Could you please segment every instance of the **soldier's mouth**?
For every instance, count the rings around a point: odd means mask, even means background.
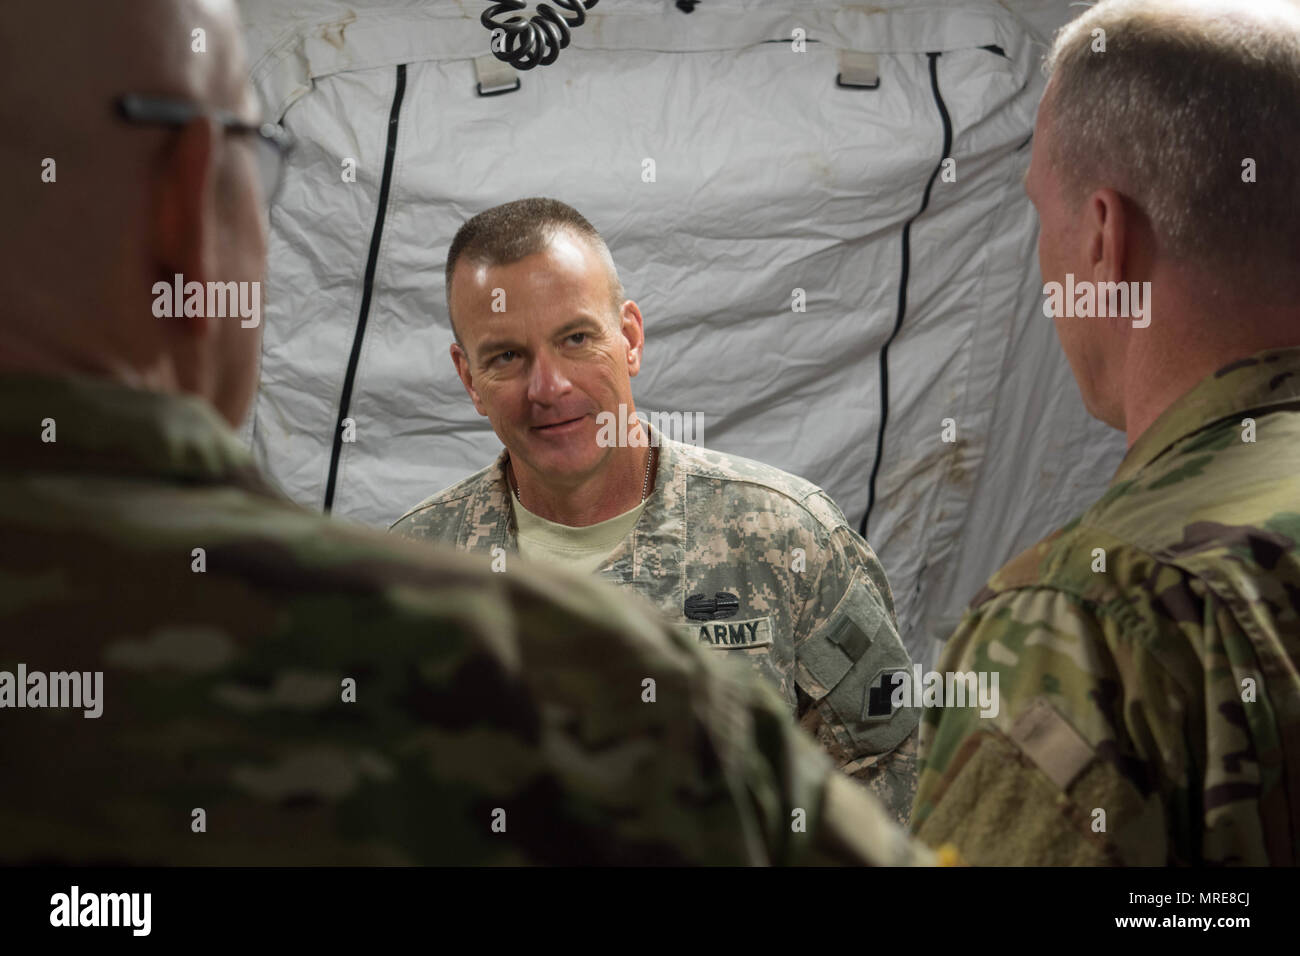
[[[532,426],[531,430],[537,433],[547,435],[564,433],[577,427],[578,424],[585,420],[585,416],[581,416],[574,418],[549,424],[536,426]]]

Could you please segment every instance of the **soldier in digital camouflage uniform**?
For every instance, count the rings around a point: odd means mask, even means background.
[[[562,538],[586,534],[572,525],[613,528],[613,541],[598,542],[585,570],[649,600],[679,633],[724,659],[745,659],[770,681],[844,772],[860,780],[905,824],[914,794],[917,708],[894,706],[891,676],[911,666],[897,633],[892,596],[878,558],[825,493],[809,482],[755,461],[683,444],[637,423],[628,380],[638,371],[643,327],[635,303],[625,301],[607,250],[593,228],[574,210],[553,200],[529,199],[488,210],[465,223],[448,256],[449,300],[456,296],[457,342],[451,353],[474,402],[507,447],[493,464],[416,506],[392,526],[399,535],[451,544],[508,570],[519,547],[519,520],[545,524]],[[626,462],[630,473],[622,503],[588,512],[588,520],[540,522],[527,505],[553,495],[568,505],[606,493],[603,476]],[[563,439],[537,438],[537,423],[569,418]],[[560,485],[555,476],[590,458],[582,484]],[[602,426],[630,440],[593,456]],[[504,292],[505,311],[492,305]]]
[[[10,69],[0,90],[0,119],[23,134],[0,142],[0,173],[18,195],[0,251],[0,542],[0,863],[904,863],[930,860],[794,726],[778,697],[750,675],[733,675],[602,585],[535,568],[493,575],[460,556],[321,518],[288,502],[267,486],[230,428],[251,401],[260,331],[232,319],[153,317],[150,286],[160,272],[244,281],[261,275],[265,241],[249,143],[200,119],[169,129],[119,124],[106,102],[138,88],[255,117],[241,65],[231,4],[138,0],[126,8],[76,0],[10,11],[0,28],[0,51]],[[52,709],[32,674],[103,672],[97,717],[75,707]],[[59,158],[57,184],[28,174],[48,152]],[[187,52],[195,25],[207,28],[208,54],[194,61]]]
[[[996,718],[957,708],[927,710],[922,721],[922,770],[913,825],[930,844],[951,841],[972,864],[1296,864],[1300,850],[1300,352],[1296,179],[1287,169],[1300,145],[1300,16],[1291,10],[1226,6],[1191,14],[1161,3],[1101,3],[1058,36],[1027,183],[1042,220],[1041,260],[1045,280],[1076,272],[1105,281],[1151,281],[1150,312],[1142,320],[1056,317],[1058,330],[1090,411],[1129,434],[1130,448],[1105,495],[1078,518],[1000,569],[981,592],[945,649],[939,670],[999,673],[1001,698]],[[1086,146],[1100,163],[1071,153],[1082,118],[1102,140]],[[1243,155],[1274,172],[1256,183],[1242,179]],[[1104,54],[1090,47],[1099,28],[1107,40]]]

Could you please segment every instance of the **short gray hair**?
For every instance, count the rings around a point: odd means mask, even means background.
[[[445,265],[445,290],[449,317],[458,343],[459,339],[451,312],[452,280],[456,265],[462,258],[489,266],[507,265],[545,250],[558,231],[568,231],[587,242],[602,260],[608,273],[612,313],[618,314],[626,295],[607,245],[595,227],[573,207],[557,200],[543,197],[532,197],[506,203],[481,212],[463,224],[453,238]]]
[[[1070,202],[1079,203],[1093,188],[1112,187],[1136,204],[1149,218],[1163,253],[1177,260],[1207,265],[1273,300],[1300,286],[1300,201],[1300,7],[1292,0],[1251,0],[1248,11],[1200,0],[1104,0],[1059,31],[1044,67],[1051,77],[1046,103],[1053,134],[1051,160]],[[1243,181],[1247,158],[1255,161],[1257,182]]]

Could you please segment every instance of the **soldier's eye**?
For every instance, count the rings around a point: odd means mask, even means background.
[[[497,364],[504,364],[517,357],[517,353],[511,349],[500,353],[495,356],[492,361]]]
[[[568,336],[569,340],[578,345],[584,344],[587,338],[587,333],[583,332],[577,332]]]

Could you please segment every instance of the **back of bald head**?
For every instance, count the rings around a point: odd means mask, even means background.
[[[246,72],[234,0],[12,0],[0,21],[0,154],[0,173],[7,187],[6,229],[0,236],[0,289],[16,315],[38,312],[45,323],[70,310],[94,308],[130,277],[124,273],[139,265],[150,202],[149,185],[170,131],[163,128],[129,126],[115,115],[114,100],[125,93],[160,95],[247,112]],[[195,30],[202,30],[206,52],[195,51]]]

